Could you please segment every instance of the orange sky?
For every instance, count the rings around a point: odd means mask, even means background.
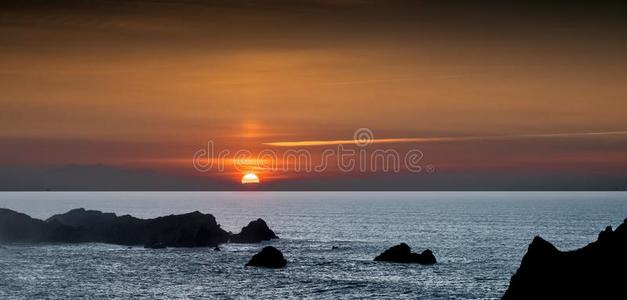
[[[622,15],[624,7],[559,3],[554,6],[481,4],[427,1],[203,1],[175,2],[130,1],[123,3],[104,1],[89,5],[76,1],[61,1],[56,6],[36,2],[4,4],[0,17],[0,165],[38,166],[100,163],[113,166],[136,167],[186,174],[193,172],[185,161],[212,139],[220,148],[260,150],[269,142],[351,139],[355,128],[371,128],[378,138],[405,138],[499,136],[620,131],[627,131],[627,59],[627,32]],[[467,169],[477,163],[525,168],[518,159],[584,168],[590,157],[624,169],[627,146],[625,136],[582,136],[541,140],[541,151],[533,150],[538,141],[461,142],[426,146],[433,152],[424,154],[441,165],[463,167],[458,157],[466,158]],[[163,162],[181,161],[180,165],[164,167]],[[516,145],[523,148],[512,151],[507,147]],[[47,154],[35,157],[45,147]],[[471,154],[468,149],[482,148]]]

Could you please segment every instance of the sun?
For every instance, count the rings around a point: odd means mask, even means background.
[[[243,184],[256,184],[260,183],[259,177],[256,174],[252,173],[247,173],[242,177],[241,182]]]

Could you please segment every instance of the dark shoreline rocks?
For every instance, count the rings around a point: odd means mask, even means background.
[[[99,211],[91,210],[86,210],[83,208],[76,208],[78,209],[73,209],[63,214],[58,214],[54,215],[45,221],[49,223],[56,221],[62,224],[70,226],[79,227],[83,227],[92,228],[101,227],[112,222],[117,218],[116,214],[112,213],[104,213]]]
[[[66,240],[69,242],[75,242],[81,230],[73,227],[64,225],[54,221],[49,223],[41,220],[32,218],[27,215],[7,209],[0,208],[0,243],[11,243],[15,242],[32,243],[43,241],[52,242],[60,242]]]
[[[259,253],[255,254],[245,266],[247,267],[249,266],[271,268],[282,268],[287,265],[287,261],[279,250],[271,246],[267,246],[262,249]]]
[[[524,256],[518,269],[511,279],[509,286],[502,299],[622,299],[624,295],[625,270],[627,270],[627,218],[614,232],[610,226],[598,234],[598,239],[584,247],[573,251],[561,251],[547,241],[537,236],[533,240]]]
[[[140,219],[128,215],[118,216],[113,213],[105,213],[93,210],[74,209],[62,214],[55,215],[44,221],[32,218],[24,214],[7,209],[0,208],[0,243],[72,243],[95,242],[125,245],[142,245],[147,248],[156,249],[168,247],[215,247],[230,240],[233,236],[237,237],[241,236],[242,242],[255,243],[266,239],[270,232],[273,238],[277,238],[262,219],[253,221],[254,225],[243,234],[232,235],[220,228],[213,215],[201,213],[197,211],[185,214],[164,216],[152,219]]]
[[[376,257],[375,257],[374,261],[381,261],[399,263],[415,263],[428,265],[437,263],[436,259],[431,250],[428,249],[419,254],[411,252],[411,248],[405,243],[401,243],[388,249]]]

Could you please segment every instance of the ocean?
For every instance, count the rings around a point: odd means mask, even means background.
[[[0,192],[0,207],[12,209],[42,219],[80,207],[146,218],[196,211],[213,214],[224,229],[237,232],[251,220],[263,218],[281,239],[259,244],[225,244],[220,252],[207,248],[184,248],[150,249],[103,244],[7,245],[0,246],[0,299],[92,298],[97,299],[128,298],[140,299],[206,298],[229,299],[249,298],[262,299],[308,298],[379,299],[483,299],[498,298],[502,295],[534,236],[541,236],[562,250],[577,249],[596,239],[599,232],[609,225],[616,227],[627,217],[627,193],[621,192],[39,192]],[[430,248],[439,261],[431,266],[374,262],[373,258],[388,248],[401,242],[409,244],[416,253]],[[266,245],[273,245],[282,251],[288,261],[287,268],[277,270],[243,267],[249,258]]]

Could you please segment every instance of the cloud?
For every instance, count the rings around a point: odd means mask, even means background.
[[[417,137],[395,138],[373,139],[369,142],[373,144],[398,143],[423,143],[446,142],[459,142],[470,141],[493,140],[531,139],[542,138],[574,138],[587,137],[604,136],[627,135],[627,131],[608,131],[606,132],[592,132],[570,133],[533,134],[505,135],[481,136],[446,137]],[[338,145],[355,144],[355,139],[345,139],[343,140],[322,140],[300,141],[290,141],[268,142],[263,144],[268,146],[285,147],[298,147],[319,146]]]

